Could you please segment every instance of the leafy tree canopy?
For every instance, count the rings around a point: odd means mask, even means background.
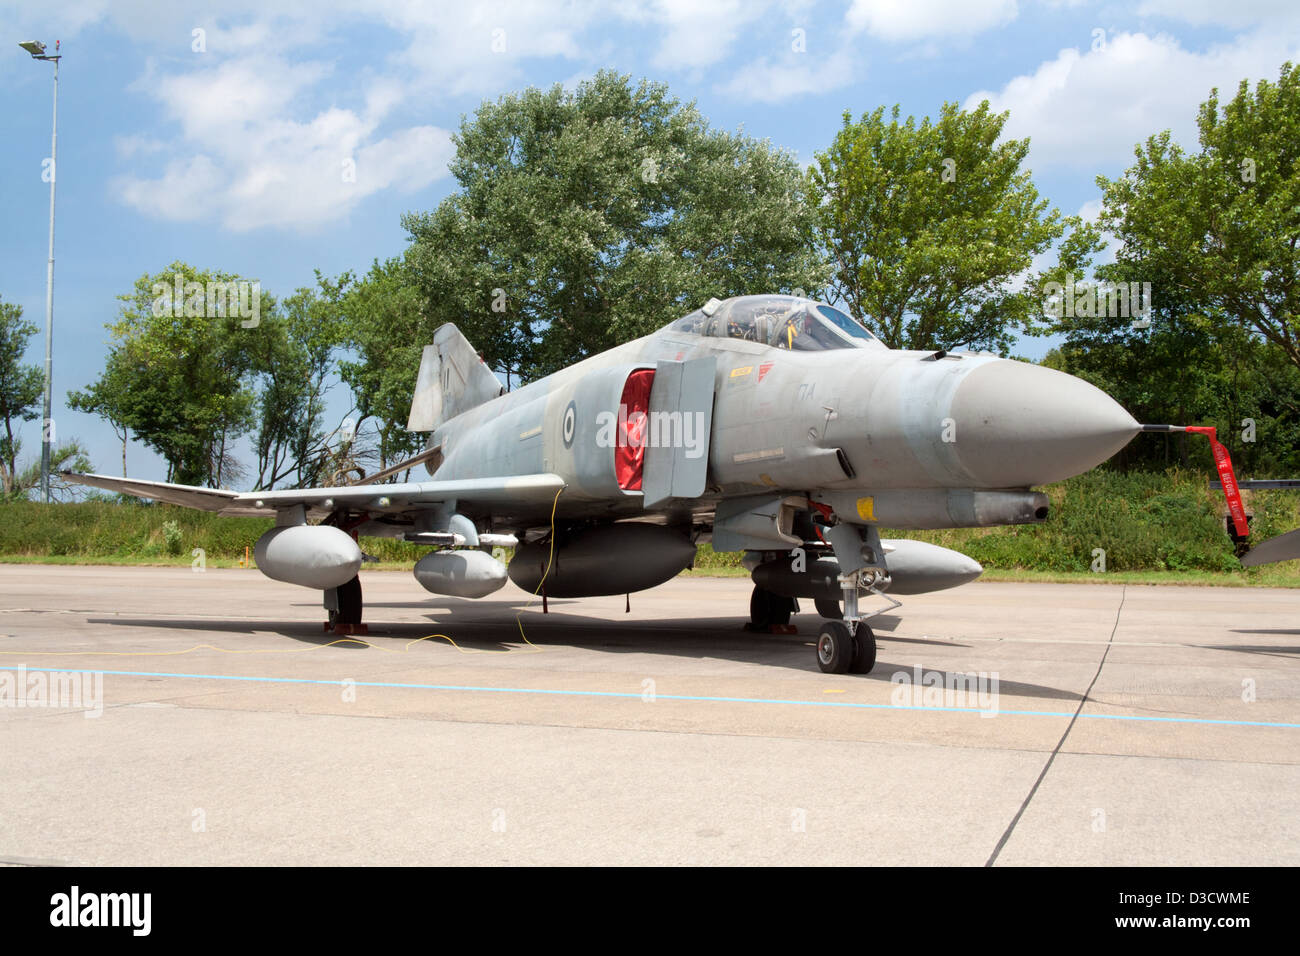
[[[459,127],[451,170],[460,188],[431,212],[407,215],[403,221],[413,240],[407,261],[420,298],[422,337],[442,322],[455,321],[494,369],[531,379],[659,327],[715,297],[821,287],[827,274],[812,246],[812,216],[805,201],[806,182],[794,157],[761,141],[711,128],[692,104],[679,104],[664,86],[604,70],[575,90],[531,88],[483,105]]]
[[[1037,191],[1022,164],[1030,145],[1028,139],[999,141],[1008,113],[993,114],[986,101],[970,112],[945,102],[937,120],[901,119],[898,105],[886,116],[883,106],[855,121],[848,112],[832,145],[818,155],[810,174],[818,236],[833,264],[831,293],[891,347],[917,349],[970,347],[1007,352],[1017,331],[1036,322],[1041,298],[1037,281],[1027,274],[1033,259],[1062,235],[1066,223]]]

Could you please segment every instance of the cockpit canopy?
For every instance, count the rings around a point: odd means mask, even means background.
[[[778,348],[802,351],[818,351],[883,346],[875,336],[845,313],[828,305],[803,298],[785,295],[750,295],[731,298],[720,303],[710,316],[700,309],[673,323],[669,328],[674,331],[705,336],[746,340]]]

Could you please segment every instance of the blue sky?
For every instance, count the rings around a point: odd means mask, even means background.
[[[209,3],[78,0],[42,4],[0,1],[0,79],[8,91],[0,172],[5,184],[0,253],[0,295],[41,327],[28,359],[39,364],[43,347],[48,198],[40,163],[49,155],[51,68],[28,58],[19,40],[61,41],[54,393],[57,435],[86,442],[97,471],[120,470],[120,447],[107,423],[63,408],[67,391],[89,385],[101,369],[118,295],[175,260],[256,278],[276,296],[312,282],[313,271],[360,270],[405,248],[401,213],[432,208],[451,189],[449,133],[482,101],[527,86],[574,85],[604,66],[666,82],[681,100],[694,100],[714,125],[769,139],[807,162],[831,141],[846,108],[856,114],[899,102],[906,114],[933,115],[945,100],[972,106],[985,97],[1010,114],[1007,135],[1032,138],[1029,163],[1039,190],[1065,213],[1097,214],[1096,175],[1115,176],[1130,164],[1134,144],[1165,127],[1187,146],[1195,143],[1195,109],[1213,87],[1233,92],[1240,80],[1275,79],[1283,61],[1300,59],[1300,6],[1287,0],[1143,0],[1128,4],[1034,0],[860,0],[849,2],[461,2],[331,0]],[[164,463],[134,442],[127,454],[132,475],[162,479]],[[26,454],[39,453],[39,427],[32,422],[23,431]],[[340,417],[350,406],[345,388],[337,387],[331,405]],[[345,158],[355,162],[356,182],[345,183],[339,172]],[[1041,355],[1043,343],[1028,342],[1021,352]]]

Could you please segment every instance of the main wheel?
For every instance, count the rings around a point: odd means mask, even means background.
[[[871,672],[876,660],[877,646],[874,634],[869,626],[864,622],[858,625],[854,638],[855,649],[849,669],[851,673],[864,674]]]
[[[815,606],[819,615],[826,619],[833,620],[842,620],[843,614],[840,601],[836,599],[822,598],[817,598],[815,601]]]
[[[840,621],[829,621],[823,625],[818,635],[816,650],[819,667],[823,672],[840,674],[848,671],[855,655],[855,641],[847,626]]]
[[[763,632],[773,627],[788,627],[792,615],[797,609],[796,600],[767,590],[756,585],[751,596],[750,609],[751,622],[749,626],[751,630]]]
[[[769,605],[771,612],[771,622],[772,626],[784,627],[788,626],[792,615],[797,609],[796,599],[769,592]]]
[[[756,585],[751,595],[750,608],[750,629],[757,631],[765,631],[772,625],[773,621],[772,593]]]
[[[334,622],[353,626],[361,625],[363,602],[361,584],[358,576],[354,576],[351,580],[338,587],[338,615]]]

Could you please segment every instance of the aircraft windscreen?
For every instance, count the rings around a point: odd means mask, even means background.
[[[877,337],[845,313],[830,306],[818,303],[815,308],[820,314],[833,323],[841,330],[852,337],[870,342],[880,342]]]
[[[878,343],[878,339],[846,314],[829,306],[790,296],[740,296],[719,304],[712,317],[699,310],[671,324],[674,331],[751,341],[777,348],[801,351],[823,351],[866,347]]]

